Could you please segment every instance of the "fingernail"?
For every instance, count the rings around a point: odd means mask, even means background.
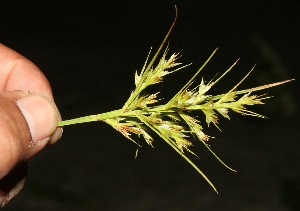
[[[6,206],[16,195],[20,192],[24,185],[25,179],[21,181],[20,182],[20,183],[10,191],[6,197],[1,197],[0,200],[0,208],[2,208]]]
[[[12,190],[10,190],[8,194],[5,196],[0,197],[0,208],[2,208],[6,206],[21,190],[23,187],[25,182],[25,178],[23,179],[19,182],[18,183],[15,187],[12,188]]]
[[[54,138],[51,141],[53,143],[58,140],[59,136],[58,135],[52,136],[50,135],[57,133],[56,130],[57,121],[61,119],[59,112],[56,106],[52,100],[47,97],[43,95],[37,94],[29,94],[23,98],[19,99],[16,103],[23,115],[28,125],[31,135],[33,143],[44,142],[44,140],[49,141],[49,137]]]
[[[0,197],[0,207],[3,207],[4,205],[3,206],[4,198],[5,197]]]

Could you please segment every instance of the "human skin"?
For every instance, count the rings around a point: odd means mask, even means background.
[[[47,79],[37,66],[18,53],[0,43],[0,207],[5,206],[22,188],[26,179],[27,171],[27,165],[26,161],[35,155],[47,145],[55,143],[62,136],[62,128],[56,128],[57,121],[62,119],[55,104],[50,85]]]

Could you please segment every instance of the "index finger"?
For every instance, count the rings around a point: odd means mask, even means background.
[[[50,98],[53,99],[51,87],[47,79],[44,75],[39,68],[30,61],[15,51],[11,49],[0,43],[0,92],[18,90],[29,91],[44,94]]]

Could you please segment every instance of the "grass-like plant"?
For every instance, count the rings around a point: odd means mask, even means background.
[[[193,140],[198,139],[224,166],[233,171],[235,171],[226,165],[211,149],[208,144],[210,137],[204,133],[202,123],[192,115],[197,111],[201,111],[205,115],[207,125],[214,124],[218,129],[218,115],[229,119],[229,111],[233,111],[241,114],[264,118],[264,116],[249,110],[247,107],[252,105],[261,104],[270,96],[262,95],[254,95],[253,92],[276,86],[291,81],[290,80],[264,85],[258,87],[241,90],[237,90],[238,86],[244,81],[251,72],[253,68],[231,89],[223,94],[215,95],[210,95],[209,90],[217,83],[236,65],[237,61],[232,65],[220,76],[206,83],[202,78],[201,84],[194,84],[196,78],[217,51],[216,49],[188,82],[165,104],[160,104],[159,93],[148,93],[147,88],[153,85],[163,82],[164,77],[177,71],[185,68],[190,65],[182,65],[178,60],[181,55],[179,53],[175,53],[168,56],[169,49],[166,42],[176,21],[177,11],[176,12],[176,17],[162,43],[154,55],[150,60],[150,52],[140,73],[135,72],[135,88],[121,109],[99,114],[82,117],[58,122],[59,127],[73,124],[97,121],[101,121],[108,124],[139,146],[141,145],[131,136],[135,133],[138,137],[142,136],[148,145],[153,146],[153,139],[148,131],[152,131],[158,135],[193,167],[210,185],[217,192],[212,182],[206,176],[188,157],[185,153],[186,152],[196,155],[191,149]]]

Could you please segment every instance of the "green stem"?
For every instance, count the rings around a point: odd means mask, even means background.
[[[57,124],[58,127],[75,124],[82,123],[97,121],[102,121],[106,119],[113,119],[118,117],[122,115],[121,110],[116,110],[112,111],[100,114],[86,116],[72,119],[69,120],[59,121]],[[128,117],[128,114],[127,115]]]

